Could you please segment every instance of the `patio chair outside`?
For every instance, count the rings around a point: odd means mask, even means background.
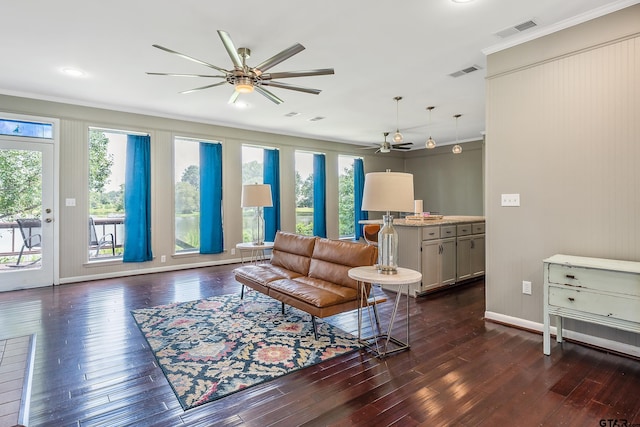
[[[38,262],[42,258],[39,258],[26,264],[20,264],[25,250],[26,248],[30,252],[41,247],[42,238],[41,233],[41,220],[37,218],[29,218],[25,219],[17,219],[16,221],[19,227],[22,236],[23,242],[18,258],[17,262],[13,267],[22,267],[32,265]]]
[[[94,257],[98,257],[101,249],[111,247],[112,256],[115,256],[115,244],[114,235],[110,233],[105,234],[98,240],[95,224],[93,217],[89,217],[89,246],[91,250],[95,248],[95,253]]]

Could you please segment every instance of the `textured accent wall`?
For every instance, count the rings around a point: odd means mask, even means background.
[[[488,56],[486,158],[487,274],[487,311],[532,322],[542,323],[542,259],[557,253],[606,258],[640,261],[640,73],[640,5],[632,7],[498,53]],[[640,347],[640,336],[591,325],[567,321],[568,329]],[[521,207],[500,207],[501,193],[520,193]],[[523,279],[533,282],[533,295],[523,295],[520,290]]]

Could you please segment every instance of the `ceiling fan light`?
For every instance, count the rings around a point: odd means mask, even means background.
[[[399,143],[403,142],[403,135],[397,130],[393,137],[394,144],[395,143]]]
[[[425,145],[427,149],[432,149],[436,147],[436,143],[434,139],[430,136],[426,142]]]
[[[253,92],[254,88],[253,84],[252,84],[251,80],[245,77],[243,77],[238,79],[237,83],[235,85],[235,90],[240,93],[243,94],[249,93]]]
[[[459,145],[457,144],[453,146],[452,151],[453,154],[460,154],[462,151],[462,147]]]

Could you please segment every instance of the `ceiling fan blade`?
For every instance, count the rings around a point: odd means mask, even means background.
[[[271,81],[263,81],[260,85],[267,86],[276,87],[286,89],[298,91],[313,94],[319,94],[322,90],[291,85],[283,83]]]
[[[393,147],[390,149],[395,150],[410,150],[410,148],[408,147]]]
[[[260,75],[269,69],[278,64],[298,53],[306,48],[302,45],[296,42],[296,44],[284,50],[263,62],[255,67],[254,68],[258,75]]]
[[[229,99],[228,104],[234,104],[237,100],[240,94],[239,92],[234,90],[230,98]]]
[[[194,77],[215,78],[226,78],[226,76],[218,75],[210,75],[192,74],[170,73],[147,72],[146,72],[146,74],[150,75],[167,76],[188,77]]]
[[[192,57],[167,48],[159,45],[154,44],[152,46],[164,51],[170,53],[177,55],[183,58],[197,63],[217,70],[228,75],[229,71],[211,64]]]
[[[238,53],[230,36],[227,32],[221,30],[217,30],[219,35],[225,48],[231,59],[235,68],[238,69],[243,69],[243,64],[241,59]]]
[[[257,86],[254,86],[255,90],[278,105],[284,102],[284,101],[272,93],[265,89],[260,86],[256,85]]]
[[[284,78],[301,77],[307,76],[328,75],[335,74],[334,69],[332,68],[328,68],[326,69],[321,69],[298,71],[286,72],[268,73],[261,76],[262,80],[267,80]]]
[[[367,147],[360,147],[358,148],[364,150],[373,149],[380,149],[380,145],[378,144],[373,145],[375,146]]]
[[[223,82],[221,82],[205,86],[192,89],[180,92],[182,94],[186,94],[214,87],[223,85],[228,83],[225,81]]]
[[[393,149],[394,148],[406,148],[403,146],[408,146],[413,145],[413,142],[404,142],[406,143],[402,143],[392,144]]]

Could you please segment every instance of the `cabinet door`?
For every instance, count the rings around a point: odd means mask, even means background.
[[[481,235],[476,235],[471,239],[470,258],[470,272],[472,277],[484,275],[485,271],[485,235],[483,234]]]
[[[471,236],[467,236],[463,237],[457,237],[457,280],[460,281],[470,278],[472,274],[471,263],[471,249],[472,241]]]
[[[440,245],[440,255],[439,259],[440,263],[440,281],[442,285],[450,285],[456,283],[456,241],[455,237],[450,239],[442,239]]]
[[[440,240],[430,240],[428,241],[423,241],[421,254],[422,262],[422,292],[440,286],[439,273],[439,264]]]

